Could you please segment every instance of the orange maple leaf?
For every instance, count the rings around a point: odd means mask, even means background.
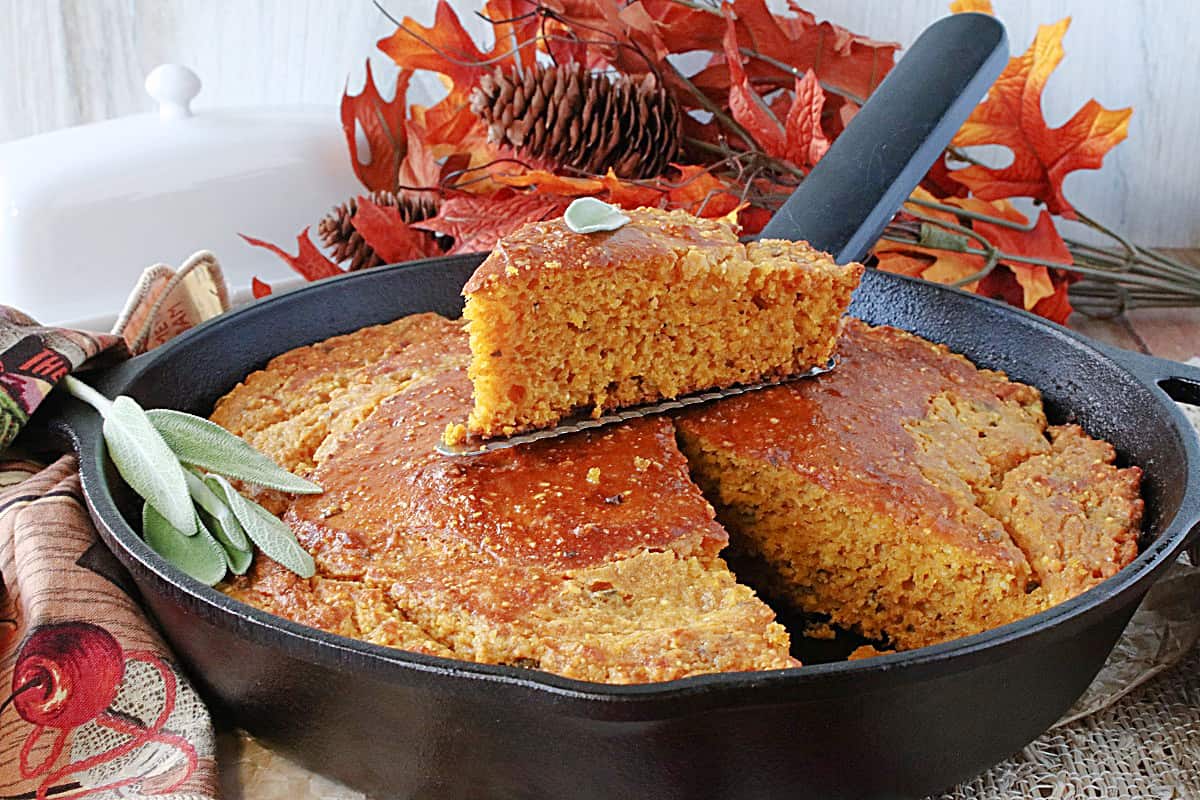
[[[1048,127],[1041,111],[1041,100],[1046,81],[1063,58],[1062,40],[1071,20],[1067,18],[1053,25],[1040,26],[1032,46],[1022,55],[1013,57],[989,92],[988,98],[973,111],[952,142],[955,146],[1002,145],[1012,150],[1013,162],[1004,169],[974,165],[950,173],[978,197],[987,200],[1024,195],[1045,202],[1050,212],[1074,219],[1075,211],[1063,195],[1062,182],[1069,171],[1100,168],[1104,155],[1126,137],[1132,109],[1107,110],[1091,99],[1064,125],[1054,130]]]
[[[412,72],[402,70],[397,78],[395,94],[391,101],[384,101],[374,81],[369,60],[366,65],[366,77],[363,91],[357,95],[343,94],[340,110],[341,120],[354,172],[367,189],[373,191],[387,191],[395,188],[398,166],[408,150],[404,127],[407,87]],[[359,154],[357,132],[360,128],[369,147],[370,162],[362,161]]]
[[[711,218],[724,216],[742,205],[734,186],[714,175],[703,165],[677,165],[680,175],[673,181],[661,183],[667,190],[666,208],[682,209],[701,217]]]
[[[489,0],[481,13],[493,22],[494,46],[488,53],[481,50],[463,26],[457,13],[445,0],[438,0],[433,27],[425,28],[410,17],[405,17],[393,34],[378,41],[377,47],[391,58],[403,70],[424,69],[442,74],[452,83],[453,93],[464,97],[483,74],[496,68],[519,63],[523,67],[532,67],[536,58],[536,36],[540,15],[526,13],[535,8],[529,0]]]
[[[926,247],[913,243],[881,240],[876,244],[875,251],[881,269],[911,275],[939,283],[952,284],[983,270],[986,262],[982,256],[955,251]],[[956,224],[960,221],[954,213],[907,204],[905,208],[915,213]],[[924,189],[918,188],[913,192],[912,197],[932,202],[939,202]],[[979,282],[975,281],[962,287],[968,291],[974,291]],[[917,272],[917,262],[923,262],[925,266]]]
[[[950,9],[952,13],[961,13],[971,12],[995,15],[990,0],[954,0],[950,4]]]

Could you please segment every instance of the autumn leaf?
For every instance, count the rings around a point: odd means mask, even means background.
[[[252,296],[257,300],[270,295],[273,291],[271,286],[255,276],[251,282],[251,290]]]
[[[396,207],[378,205],[367,196],[357,198],[357,209],[350,223],[371,248],[385,263],[392,264],[440,255],[441,251],[433,235],[424,230],[416,229],[404,221]]]
[[[297,236],[298,253],[294,256],[286,252],[276,245],[241,234],[239,235],[250,245],[271,251],[283,260],[295,271],[307,280],[312,281],[343,274],[343,270],[321,253],[309,238],[309,228],[307,227]]]
[[[369,60],[366,66],[366,79],[362,92],[357,95],[343,94],[340,111],[342,124],[354,172],[369,191],[387,191],[395,188],[397,170],[407,148],[404,126],[407,86],[412,73],[402,70],[398,76],[395,94],[391,101],[384,101],[377,89]],[[369,147],[369,161],[364,161],[359,154],[357,132],[360,128]]]
[[[679,177],[673,182],[664,181],[663,186],[667,188],[666,207],[673,209],[683,209],[695,215],[710,218],[724,216],[742,204],[733,186],[712,173],[709,169],[700,165],[678,165]]]
[[[765,82],[776,88],[790,87],[797,76],[812,69],[823,84],[860,101],[867,97],[892,68],[899,45],[859,36],[829,22],[817,22],[814,16],[790,1],[788,5],[789,15],[772,14],[763,0],[735,0],[731,9],[736,19],[737,40],[750,52],[745,68],[753,84]],[[671,28],[663,37],[676,53],[691,50],[711,50],[715,55],[709,64],[690,80],[712,96],[723,96],[733,78],[726,63],[731,61],[704,15],[715,16],[710,12],[696,10],[691,18],[671,17]],[[665,7],[673,5],[672,0],[643,0],[654,16],[666,20]]]
[[[457,12],[444,0],[438,0],[433,27],[425,28],[410,17],[405,17],[392,35],[378,41],[377,48],[386,54],[403,70],[427,70],[443,74],[452,83],[452,94],[464,98],[482,74],[501,66],[517,64],[532,68],[536,57],[536,39],[539,15],[527,13],[535,8],[528,0],[490,0],[484,7],[482,14],[493,22],[495,42],[491,51],[483,52],[463,26]]]
[[[781,156],[787,151],[787,136],[783,127],[762,98],[750,85],[748,76],[743,68],[733,16],[726,6],[726,31],[723,40],[723,46],[728,67],[730,81],[728,103],[733,119],[747,131],[764,151],[773,156]]]
[[[1042,299],[1029,310],[1036,314],[1064,326],[1073,310],[1069,298],[1069,286],[1074,280],[1073,274],[1057,270],[1052,277],[1053,285],[1052,293]],[[1001,264],[979,283],[978,293],[1004,301],[1013,306],[1022,307],[1023,289],[1012,271],[1007,265]]]
[[[876,244],[875,251],[881,269],[908,274],[939,283],[951,284],[982,271],[986,263],[984,257],[957,251],[921,246],[914,243],[881,240]],[[953,224],[959,224],[958,217],[952,212],[927,208],[907,203],[904,208],[916,213]],[[918,187],[913,193],[913,197],[930,202],[938,201],[925,190]],[[926,261],[926,266],[918,273],[912,272],[915,268],[914,260]],[[976,282],[961,287],[969,291],[975,291]]]
[[[1075,219],[1075,211],[1064,197],[1062,183],[1067,174],[1075,170],[1100,168],[1104,155],[1126,137],[1132,109],[1107,110],[1091,99],[1064,125],[1056,129],[1049,128],[1042,115],[1041,100],[1047,79],[1063,58],[1062,39],[1071,21],[1067,18],[1053,25],[1040,26],[1032,46],[1023,54],[1011,59],[983,102],[974,111],[952,141],[955,146],[1002,145],[1011,150],[1014,159],[1008,167],[996,168],[974,165],[950,173],[978,197],[987,200],[1024,195],[1044,202],[1051,213]]]
[[[953,14],[971,12],[995,15],[990,0],[954,0],[950,4],[950,9]]]
[[[979,221],[973,222],[973,229],[985,238],[994,246],[1005,253],[1057,263],[1068,266],[1074,263],[1071,255],[1058,232],[1050,215],[1044,209],[1039,215],[1036,225],[1029,231],[1023,231]],[[1047,266],[1028,264],[1001,258],[1001,262],[1009,267],[1022,289],[1021,306],[1028,310],[1032,309],[1041,301],[1056,292]],[[1008,219],[1022,225],[1027,225],[1028,219],[1014,209],[1005,201],[1000,201],[988,211],[990,215]]]
[[[829,149],[830,143],[823,132],[821,124],[825,95],[813,71],[809,70],[802,78],[796,78],[792,105],[786,119],[786,146],[785,157],[798,167],[809,167],[814,166]]]
[[[492,196],[483,196],[464,194],[451,197],[443,201],[436,216],[418,223],[414,223],[414,227],[452,237],[455,241],[450,253],[490,251],[499,239],[525,223],[560,216],[568,204],[569,200],[559,197],[548,197],[533,193],[525,194],[506,189]]]
[[[968,192],[965,186],[954,179],[946,162],[948,155],[943,153],[934,163],[930,170],[922,180],[920,186],[936,198],[963,197],[967,196]]]

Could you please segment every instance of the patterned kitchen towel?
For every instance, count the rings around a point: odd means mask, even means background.
[[[63,456],[48,467],[26,460],[0,459],[0,798],[215,798],[217,785],[213,729],[206,709],[137,604],[125,571],[99,539],[84,506],[75,457]],[[175,273],[160,266],[147,270],[112,335],[44,327],[18,311],[0,306],[0,450],[9,443],[61,377],[82,367],[140,352],[228,308],[228,300],[219,266],[210,254],[200,252]],[[27,449],[41,450],[40,442],[27,442]]]
[[[0,596],[0,671],[6,696],[0,714],[0,797],[214,797],[216,781],[213,731],[206,709],[139,608],[124,570],[99,539],[84,507],[75,458],[67,455],[47,468],[28,462],[0,462],[0,478],[13,484],[0,491],[0,571],[5,589]]]

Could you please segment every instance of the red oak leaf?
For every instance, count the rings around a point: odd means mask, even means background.
[[[251,286],[251,290],[252,296],[256,299],[260,299],[273,293],[272,287],[268,284],[256,277],[252,277]]]
[[[366,242],[386,263],[392,264],[440,255],[441,251],[433,235],[427,231],[414,228],[403,220],[398,209],[391,206],[381,207],[365,196],[358,198],[356,211],[350,223]]]
[[[748,57],[745,69],[756,86],[762,81],[775,88],[789,88],[797,75],[813,69],[820,81],[835,92],[861,100],[868,96],[893,66],[899,44],[882,42],[859,36],[829,22],[818,23],[813,15],[789,1],[789,15],[772,14],[763,0],[734,0],[732,10],[737,20],[737,36]],[[714,97],[722,96],[732,79],[726,64],[729,60],[712,32],[711,22],[702,18],[708,11],[695,11],[691,20],[673,18],[672,29],[663,36],[672,46],[672,51],[709,50],[716,54],[708,66],[692,78],[694,84]],[[663,5],[672,5],[671,0],[644,0],[656,18],[665,19]]]
[[[450,252],[455,253],[487,251],[492,249],[498,240],[526,222],[538,221],[561,215],[569,201],[564,198],[520,193],[507,189],[490,196],[470,195],[456,195],[443,201],[436,216],[413,225],[415,227],[453,237],[454,244]]]
[[[821,124],[825,95],[813,71],[809,70],[803,77],[795,79],[794,98],[786,119],[785,127],[787,140],[785,156],[794,164],[801,167],[810,167],[816,164],[829,148],[830,144],[822,129]]]
[[[377,89],[368,60],[366,67],[366,79],[362,92],[357,95],[343,94],[340,113],[352,165],[356,175],[367,189],[373,191],[386,191],[395,189],[397,170],[407,148],[404,126],[407,87],[411,72],[401,71],[397,79],[395,95],[391,101],[384,101]],[[362,130],[369,148],[369,161],[364,162],[358,152],[357,129]]]
[[[966,197],[968,192],[965,186],[951,177],[951,171],[946,163],[947,154],[943,153],[934,163],[930,170],[922,180],[920,186],[931,194],[934,198]]]
[[[281,258],[295,271],[307,280],[312,281],[343,274],[343,270],[321,253],[309,238],[309,228],[307,227],[297,236],[298,253],[294,256],[286,252],[276,245],[241,234],[241,238],[251,245],[269,250]]]
[[[1104,155],[1126,137],[1132,109],[1107,110],[1091,99],[1061,128],[1050,129],[1041,111],[1041,97],[1048,79],[1063,57],[1062,40],[1071,20],[1067,18],[1053,25],[1041,26],[1029,50],[1011,59],[983,102],[974,111],[952,141],[956,146],[1001,145],[1010,149],[1014,159],[1008,167],[994,168],[974,165],[951,173],[978,197],[987,200],[1024,195],[1045,202],[1051,213],[1075,219],[1075,211],[1063,195],[1062,181],[1072,170],[1100,168]]]
[[[734,19],[726,6],[726,28],[723,44],[730,80],[728,99],[730,111],[735,121],[745,129],[768,154],[782,158],[787,150],[787,138],[783,127],[759,94],[750,86],[749,79],[742,65]]]

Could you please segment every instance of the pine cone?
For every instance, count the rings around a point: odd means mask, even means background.
[[[470,99],[472,111],[488,124],[490,141],[506,144],[523,155],[545,161],[554,168],[571,168],[587,174],[601,175],[611,168],[620,178],[647,178],[662,174],[675,156],[681,140],[681,112],[675,100],[650,73],[640,78],[622,75],[614,79],[588,72],[581,64],[542,65],[519,74],[499,69],[481,78]]]
[[[334,262],[341,263],[349,259],[349,270],[354,271],[379,266],[384,262],[372,249],[352,225],[352,219],[357,210],[357,197],[352,197],[334,208],[318,223],[318,235],[323,245],[330,250],[330,257]],[[436,213],[436,203],[425,193],[378,191],[370,193],[371,200],[379,206],[388,206],[397,208],[406,224],[430,218]]]

